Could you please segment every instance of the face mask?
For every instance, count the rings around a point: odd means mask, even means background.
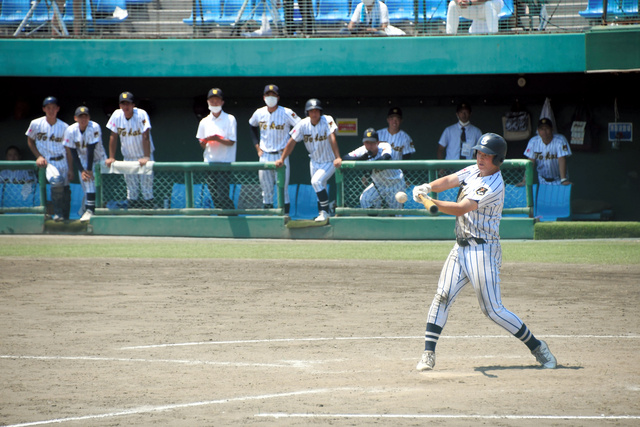
[[[266,105],[270,108],[271,108],[277,105],[278,100],[277,97],[272,96],[268,96],[264,98]]]
[[[463,122],[459,120],[459,124],[464,127],[469,125],[470,122],[468,121],[463,123]]]
[[[222,106],[213,106],[209,105],[209,110],[215,114],[219,113],[222,110]]]

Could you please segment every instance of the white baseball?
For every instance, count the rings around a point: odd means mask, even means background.
[[[408,199],[408,197],[406,193],[401,191],[395,194],[395,198],[398,202],[402,204],[406,202]]]

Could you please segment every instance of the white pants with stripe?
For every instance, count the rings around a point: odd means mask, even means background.
[[[521,328],[523,324],[522,320],[504,307],[501,300],[500,281],[500,272],[502,256],[500,244],[487,244],[473,246],[461,247],[455,244],[444,265],[439,279],[437,291],[429,310],[427,322],[443,327],[446,323],[450,309],[462,289],[470,282],[474,289],[482,312],[494,322],[512,334],[516,334]]]
[[[329,179],[333,176],[335,172],[335,168],[332,161],[323,163],[317,163],[313,161],[310,161],[310,166],[311,184],[313,188],[316,193],[326,189],[327,183]]]
[[[124,178],[127,186],[127,200],[138,200],[141,192],[144,200],[149,200],[153,198],[153,174],[146,175],[134,174],[124,174]],[[138,161],[138,158],[125,158],[124,161]],[[152,152],[150,160],[155,160]]]
[[[261,170],[259,172],[259,178],[262,191],[262,198],[263,204],[274,204],[274,193],[277,180],[277,174],[276,170]],[[290,167],[289,156],[284,161],[285,169],[284,203],[286,204],[290,203],[289,193],[288,189],[290,177]],[[281,152],[277,152],[275,153],[264,153],[260,158],[260,162],[274,162],[281,158]]]

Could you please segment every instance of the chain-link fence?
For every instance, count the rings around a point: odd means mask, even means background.
[[[429,182],[454,172],[475,162],[462,160],[458,161],[345,161],[340,169],[336,171],[337,195],[336,215],[429,215],[422,205],[412,200],[412,191],[414,186]],[[531,215],[533,202],[532,192],[533,174],[532,162],[525,160],[508,160],[503,163],[501,169],[505,185],[505,201],[503,214]],[[456,188],[432,195],[439,200],[456,201],[459,189]],[[403,190],[409,197],[407,203],[401,204],[396,201],[395,194]]]
[[[44,213],[46,204],[46,179],[44,169],[37,169],[35,161],[0,161],[0,213]]]
[[[260,37],[334,37],[371,35],[365,31],[349,30],[348,25],[361,0],[3,0],[0,18],[0,35],[7,37],[44,37],[59,36],[83,38],[237,38]],[[638,3],[634,0],[609,0],[607,13],[603,18],[602,3],[585,0],[505,0],[499,15],[499,33],[515,33],[529,31],[560,32],[583,32],[595,24],[638,22]],[[400,30],[394,35],[427,36],[444,34],[449,0],[384,0],[388,12],[390,25]],[[462,19],[457,33],[468,33],[470,21]]]
[[[102,167],[96,177],[96,192],[97,214],[122,215],[138,214],[169,215],[181,214],[196,215],[235,215],[242,214],[283,215],[284,179],[285,168],[275,169],[275,163],[245,162],[223,163],[163,163],[155,162],[151,168],[134,168],[123,174],[122,164],[137,162],[116,162],[110,171]],[[260,171],[270,175],[276,184],[267,196],[267,203],[263,203],[263,191],[261,187],[259,176]]]

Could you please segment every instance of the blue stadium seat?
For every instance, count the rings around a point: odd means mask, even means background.
[[[224,25],[230,25],[235,23],[238,17],[238,15],[244,3],[244,0],[223,0],[221,7],[221,15],[217,22]],[[239,22],[242,22],[251,19],[252,3],[248,2],[243,12]]]
[[[609,0],[607,7],[607,16],[611,16],[618,19],[631,18],[636,18],[639,16],[638,11],[638,0]],[[579,15],[588,19],[598,19],[602,17],[603,13],[603,0],[589,0],[586,11],[579,11]]]
[[[31,7],[31,3],[30,0],[2,0],[2,10],[0,14],[0,24],[6,25],[19,24],[23,21]]]
[[[183,22],[188,25],[193,25],[194,21],[194,12],[195,14],[195,26],[216,22],[221,18],[221,0],[196,0],[196,10],[192,10],[192,14],[188,19],[183,19]]]
[[[116,24],[124,21],[127,18],[119,18],[112,16],[117,7],[126,11],[126,0],[93,0],[93,6],[92,13],[95,23],[101,25],[107,25]]]
[[[447,13],[448,7],[448,0],[419,0],[418,19],[419,22],[444,21],[446,20]]]
[[[317,0],[316,13],[316,21],[321,24],[329,24],[344,23],[350,21],[351,15],[349,7],[349,1],[345,0]],[[359,2],[354,0],[353,4],[357,5]],[[352,12],[355,8],[355,5],[352,10]]]
[[[126,0],[126,3],[127,5],[132,4],[145,4],[150,3],[155,0]]]
[[[263,14],[266,9],[268,19],[271,21],[273,20],[269,9],[266,8],[266,1],[254,0],[253,4],[251,4],[252,13],[251,15],[251,19],[261,22]],[[276,15],[279,22],[284,22],[284,9],[281,7],[276,9]]]
[[[389,13],[389,20],[391,24],[401,23],[408,22],[415,22],[414,5],[414,0],[387,0],[386,3]]]
[[[64,12],[63,21],[67,24],[72,23],[74,20],[73,0],[67,0],[65,4],[65,8]],[[90,0],[85,0],[86,20],[87,24],[92,21],[91,6]]]
[[[550,185],[543,184],[534,186],[533,190],[535,199],[534,204],[534,216],[540,219],[540,221],[555,221],[558,219],[563,219],[571,216],[571,185]]]
[[[318,216],[318,205],[317,196],[313,188],[310,184],[299,184],[295,197],[295,206],[293,203],[292,193],[290,191],[290,197],[292,202],[290,216],[295,219],[312,219]],[[327,186],[327,192],[329,192],[329,186]]]

